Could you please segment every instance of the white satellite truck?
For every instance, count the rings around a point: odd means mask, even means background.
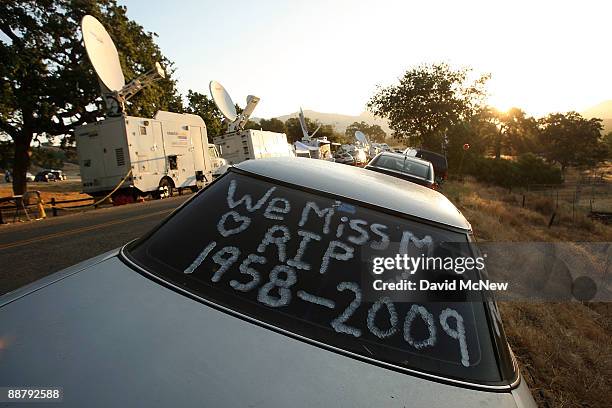
[[[149,194],[160,197],[172,195],[173,190],[187,188],[195,190],[212,181],[213,161],[211,157],[205,122],[197,115],[158,111],[153,119],[125,115],[125,102],[144,87],[164,77],[164,71],[158,62],[154,69],[135,79],[126,85],[116,48],[108,33],[99,21],[88,15],[83,18],[81,25],[85,47],[89,58],[97,74],[107,109],[106,119],[75,128],[75,136],[81,174],[83,192],[96,197],[102,197],[112,193],[115,200],[122,196],[134,198]]]
[[[220,148],[221,157],[228,161],[228,165],[234,165],[246,160],[262,159],[273,157],[295,157],[292,147],[288,144],[286,135],[282,133],[250,129],[244,130],[244,127],[260,99],[252,94],[247,97],[247,104],[244,110],[238,114],[234,103],[228,93],[222,85],[215,81],[211,81],[209,86],[213,101],[229,123],[227,133],[213,138],[214,144]]]

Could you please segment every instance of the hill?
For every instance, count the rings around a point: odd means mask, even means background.
[[[598,118],[603,119],[604,132],[606,133],[612,131],[612,100],[608,100],[601,103],[585,110],[581,113],[583,117],[590,118]]]
[[[612,119],[612,100],[608,100],[589,108],[580,113],[584,116],[589,118],[594,117],[605,119]]]
[[[387,120],[376,117],[369,112],[365,111],[358,115],[347,115],[343,114],[319,112],[311,110],[305,110],[304,115],[313,120],[317,120],[324,124],[330,124],[334,126],[337,131],[344,132],[347,126],[355,122],[359,122],[363,121],[371,125],[376,124],[380,126],[386,132],[388,137],[392,135],[392,131],[389,127]],[[604,133],[612,132],[612,100],[608,100],[580,112],[585,118],[598,118],[603,119]],[[299,116],[297,111],[289,114],[279,116],[276,118],[285,121],[290,118]]]
[[[326,113],[309,110],[305,110],[304,115],[312,120],[317,120],[324,124],[330,124],[334,126],[337,131],[343,132],[351,123],[364,121],[370,125],[378,125],[386,132],[388,137],[390,136],[392,132],[388,125],[388,121],[385,119],[378,118],[366,111],[357,116],[331,113]],[[290,118],[299,116],[297,111],[289,114],[277,117],[280,120],[285,121]]]

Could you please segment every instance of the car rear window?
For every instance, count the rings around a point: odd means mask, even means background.
[[[396,157],[384,154],[379,156],[377,160],[373,163],[375,166],[411,175],[424,179],[430,179],[430,166],[427,164],[418,162],[407,157]]]
[[[261,321],[330,346],[395,366],[473,382],[496,383],[501,381],[483,302],[437,302],[404,298],[392,300],[367,296],[368,288],[363,287],[363,274],[373,267],[368,261],[370,256],[393,257],[398,253],[395,244],[403,242],[413,256],[428,251],[435,256],[461,256],[448,250],[448,243],[457,243],[469,248],[467,234],[441,228],[344,199],[269,181],[232,170],[203,191],[151,233],[128,248],[128,257],[143,268],[168,281],[201,297]]]

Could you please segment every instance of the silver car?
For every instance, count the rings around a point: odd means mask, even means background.
[[[61,387],[62,405],[74,407],[140,406],[145,407],[316,407],[531,407],[535,405],[508,346],[494,301],[483,295],[472,301],[414,299],[407,293],[391,299],[367,289],[371,256],[393,256],[399,246],[415,255],[429,248],[433,254],[452,256],[472,250],[471,227],[458,210],[439,192],[386,175],[320,160],[280,158],[248,161],[238,164],[182,206],[150,233],[118,250],[97,257],[0,297],[0,387]]]
[[[434,172],[434,168],[431,162],[414,157],[410,157],[406,155],[390,152],[382,152],[372,159],[365,167],[367,169],[390,175],[396,177],[434,189],[437,189]]]

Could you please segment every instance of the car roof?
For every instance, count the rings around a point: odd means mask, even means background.
[[[429,166],[433,165],[430,161],[420,158],[406,155],[402,153],[388,152],[387,150],[386,152],[382,152],[377,155],[380,156],[390,156],[398,158],[409,161],[420,163]]]
[[[470,224],[456,207],[443,195],[429,188],[405,181],[399,178],[360,168],[322,160],[303,158],[267,158],[263,159],[244,161],[235,166],[239,170],[310,189],[316,190],[384,208],[437,223],[465,230],[471,230]]]
[[[443,154],[436,152],[420,148],[418,148],[414,149],[418,152],[423,153],[425,153],[433,155],[446,159],[446,158]]]

